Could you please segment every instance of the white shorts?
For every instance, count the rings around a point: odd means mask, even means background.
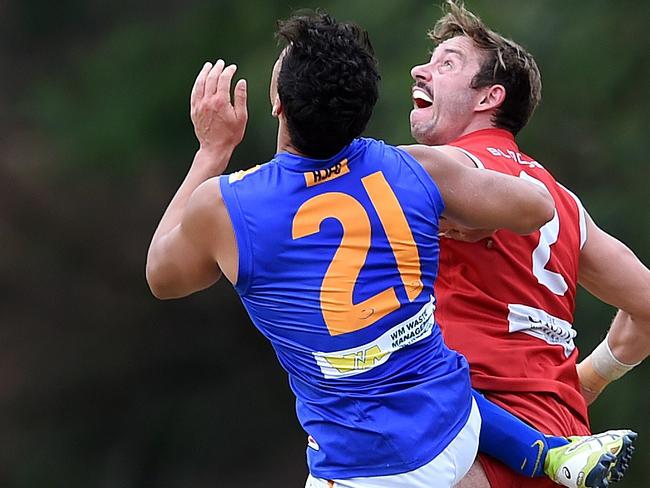
[[[398,474],[373,477],[360,477],[341,480],[325,480],[309,476],[306,483],[305,488],[430,488],[449,488],[457,484],[469,470],[477,454],[481,423],[481,418],[476,402],[472,399],[471,413],[466,424],[445,450],[425,465],[412,471]]]

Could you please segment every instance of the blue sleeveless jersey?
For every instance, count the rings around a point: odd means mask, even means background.
[[[466,423],[472,405],[468,366],[463,357],[446,348],[434,317],[433,287],[438,265],[438,219],[444,207],[440,193],[429,175],[408,153],[374,139],[357,139],[329,160],[315,160],[280,152],[269,163],[220,178],[221,191],[234,227],[239,253],[239,271],[236,289],[255,326],[270,340],[295,392],[298,419],[309,436],[307,454],[310,473],[325,479],[388,475],[409,471],[426,464],[442,451]]]

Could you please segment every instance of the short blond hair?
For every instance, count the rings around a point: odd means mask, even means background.
[[[515,135],[526,125],[540,101],[542,86],[540,72],[533,56],[520,45],[489,29],[480,18],[465,8],[462,1],[446,0],[446,14],[438,20],[434,27],[429,33],[429,38],[438,44],[457,36],[465,36],[471,39],[475,46],[483,52],[483,61],[471,84],[474,89],[497,84],[503,85],[506,90],[506,98],[495,114],[493,122],[496,127],[507,129]]]

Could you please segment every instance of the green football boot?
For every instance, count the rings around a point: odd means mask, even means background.
[[[623,476],[627,468],[634,449],[633,443],[637,436],[635,432],[628,430],[612,430],[603,433],[589,436],[577,436],[568,438],[569,444],[549,450],[545,459],[544,470],[548,477],[557,483],[568,488],[606,488],[613,482],[619,481]]]

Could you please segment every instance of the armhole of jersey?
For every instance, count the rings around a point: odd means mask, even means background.
[[[400,153],[409,167],[414,173],[416,177],[421,183],[428,195],[437,212],[437,218],[439,219],[444,211],[445,207],[445,202],[435,181],[426,171],[418,161],[406,151],[398,148],[393,148]],[[438,204],[435,202],[441,202]]]
[[[238,248],[238,268],[237,281],[234,286],[236,290],[240,295],[244,295],[247,291],[250,284],[252,273],[252,250],[248,228],[235,191],[231,183],[228,175],[219,177],[221,193],[227,210],[230,217]]]
[[[457,149],[463,153],[475,164],[477,168],[484,169],[485,169],[485,166],[480,159],[471,153],[464,149],[457,146],[450,146]]]
[[[579,198],[570,190],[561,184],[559,182],[558,185],[568,193],[574,200],[577,206],[579,216],[580,238],[580,249],[582,250],[587,239],[586,212]]]

